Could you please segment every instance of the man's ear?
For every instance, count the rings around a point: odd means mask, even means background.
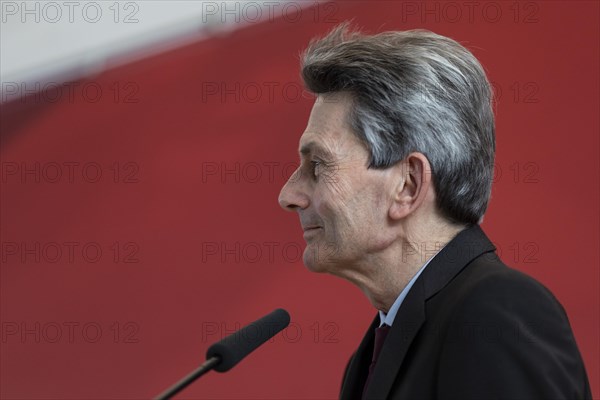
[[[389,217],[394,220],[398,220],[406,217],[419,208],[423,204],[432,184],[431,169],[430,163],[425,155],[417,152],[411,153],[397,165],[398,171],[398,183],[395,189],[394,194],[393,203],[389,211]]]

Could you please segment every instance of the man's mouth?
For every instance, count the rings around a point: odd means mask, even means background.
[[[311,237],[317,234],[321,228],[322,227],[314,226],[311,226],[303,228],[304,234],[304,239],[307,240]]]
[[[317,229],[321,229],[320,228],[319,226],[311,226],[307,227],[304,227],[303,230],[305,232]]]

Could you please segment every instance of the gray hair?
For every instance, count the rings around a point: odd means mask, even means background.
[[[437,197],[437,206],[446,218],[456,223],[477,224],[482,220],[490,197],[493,177],[495,146],[495,130],[491,88],[481,65],[469,51],[452,39],[424,30],[386,32],[371,36],[350,30],[348,22],[335,27],[325,38],[312,40],[302,57],[302,75],[306,88],[316,94],[347,92],[352,96],[353,104],[348,123],[370,152],[369,168],[384,169],[402,160],[412,152],[422,152],[431,164],[433,182]]]

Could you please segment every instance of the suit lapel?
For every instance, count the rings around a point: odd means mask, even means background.
[[[410,345],[424,322],[426,318],[424,304],[424,293],[422,281],[417,280],[406,297],[395,318],[393,326],[388,335],[381,352],[373,373],[366,395],[367,399],[383,399],[387,396],[399,371]]]
[[[362,395],[363,387],[367,377],[368,371],[368,367],[371,361],[374,343],[374,334],[375,330],[379,325],[379,316],[377,315],[373,321],[357,350],[350,362],[347,373],[345,377],[340,397],[341,400],[360,400]]]
[[[426,300],[434,295],[442,289],[470,262],[482,254],[496,249],[485,235],[479,226],[475,225],[462,231],[452,240],[434,257],[413,286],[404,300],[394,320],[393,326],[389,333],[375,368],[366,395],[367,399],[382,399],[387,398],[412,342],[426,319],[425,304]],[[373,347],[374,331],[379,321],[377,317],[359,347],[364,352],[367,346]],[[354,365],[355,370],[360,372],[360,366]],[[356,356],[353,361],[360,362]],[[341,397],[345,400],[353,397]],[[354,390],[362,391],[362,387]],[[369,363],[370,359],[362,362]]]

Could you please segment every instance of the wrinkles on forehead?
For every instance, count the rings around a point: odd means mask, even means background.
[[[306,129],[301,138],[299,152],[301,157],[317,156],[325,160],[334,161],[354,160],[368,154],[362,143],[351,130],[347,117],[351,104],[351,97],[347,94],[338,94],[320,95],[314,105]]]

